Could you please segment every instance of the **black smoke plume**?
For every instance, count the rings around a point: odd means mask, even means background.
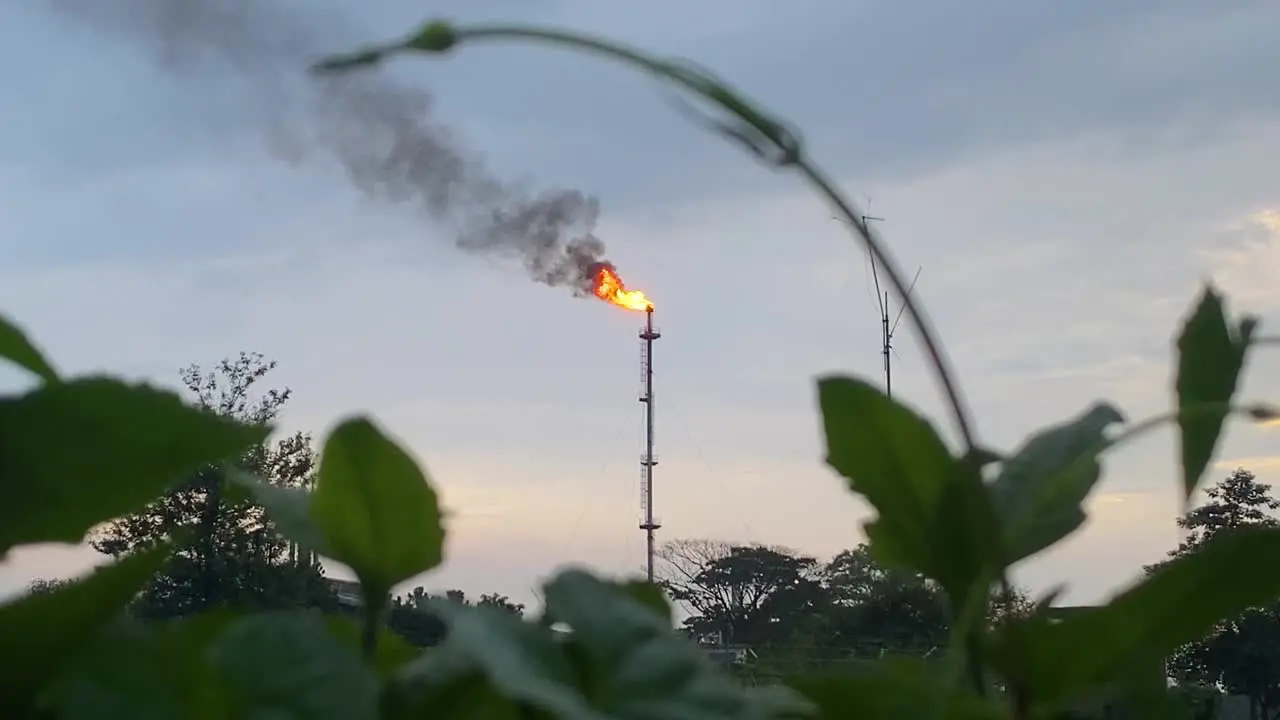
[[[606,248],[594,234],[598,210],[597,201],[573,189],[532,192],[495,176],[477,155],[464,147],[432,117],[432,99],[426,92],[401,85],[377,70],[323,78],[308,77],[307,67],[326,53],[345,50],[361,41],[350,36],[351,23],[300,0],[45,0],[54,11],[67,19],[90,24],[144,50],[165,69],[185,79],[209,72],[235,77],[272,153],[295,163],[322,156],[338,162],[355,188],[373,200],[412,204],[456,237],[457,246],[467,251],[511,258],[523,264],[534,280],[554,286],[568,286],[580,294],[589,292]]]

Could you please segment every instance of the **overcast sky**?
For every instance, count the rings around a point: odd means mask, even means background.
[[[430,468],[452,516],[447,563],[422,584],[530,598],[530,587],[559,563],[582,562],[613,573],[643,567],[643,535],[637,528],[640,439],[637,316],[529,281],[519,265],[456,250],[450,232],[402,205],[365,199],[317,149],[291,147],[309,121],[292,97],[306,91],[301,66],[268,81],[214,60],[175,66],[185,48],[161,47],[87,7],[146,6],[149,0],[9,0],[0,7],[0,309],[26,326],[66,371],[107,370],[175,385],[178,367],[256,350],[280,362],[272,380],[295,391],[283,424],[321,435],[344,414],[371,412]],[[951,6],[922,0],[477,1],[435,4],[458,20],[508,18],[583,27],[707,65],[802,128],[809,149],[860,203],[867,198],[904,270],[923,268],[918,289],[951,352],[988,443],[1009,449],[1032,428],[1067,417],[1102,396],[1136,418],[1168,407],[1172,332],[1203,278],[1215,277],[1238,307],[1280,321],[1280,43],[1280,5],[1268,0],[1079,0],[1051,5],[1002,0]],[[405,59],[390,70],[400,84],[434,93],[436,118],[498,171],[540,187],[574,187],[600,198],[600,234],[624,278],[658,302],[656,503],[664,538],[704,537],[783,544],[824,557],[857,544],[866,510],[823,465],[812,378],[832,370],[880,379],[878,319],[864,255],[795,177],[768,169],[684,120],[661,89],[626,70],[543,48],[481,45],[445,60]],[[1069,543],[1020,567],[1019,578],[1039,590],[1066,581],[1076,602],[1096,601],[1176,544],[1178,503],[1173,435],[1163,433],[1117,455],[1090,506],[1091,523]],[[295,0],[277,15],[281,27],[327,50],[394,36],[426,17],[422,2],[368,0],[322,18]],[[1280,483],[1280,429],[1233,426],[1214,477],[1239,464]],[[15,553],[0,569],[0,592],[94,563],[92,551],[42,547]],[[904,327],[895,342],[894,391],[949,427],[914,339]],[[1280,359],[1258,355],[1245,391],[1249,397],[1280,399]]]

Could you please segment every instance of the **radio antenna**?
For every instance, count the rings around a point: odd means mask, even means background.
[[[868,257],[881,327],[881,349],[885,382],[885,394],[892,398],[892,360],[894,335],[906,308],[905,301],[891,320],[891,305],[888,291],[883,289],[879,280],[878,263],[868,249]],[[871,222],[884,222],[886,218],[870,215],[871,198],[867,197],[867,213],[860,216],[863,224],[869,227]],[[923,267],[918,267],[914,277],[906,293],[906,298],[910,298]]]

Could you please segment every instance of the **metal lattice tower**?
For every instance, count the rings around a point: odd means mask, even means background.
[[[639,334],[641,341],[641,361],[642,391],[639,400],[643,404],[645,425],[645,449],[641,459],[641,504],[642,518],[639,526],[646,534],[646,544],[647,578],[651,583],[654,579],[655,531],[662,526],[655,520],[653,512],[653,469],[657,464],[657,459],[654,453],[654,401],[652,356],[653,342],[662,336],[653,325],[653,310],[651,306],[646,312],[646,322]]]

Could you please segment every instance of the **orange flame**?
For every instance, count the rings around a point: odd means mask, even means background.
[[[606,265],[602,265],[596,272],[593,291],[596,296],[605,301],[623,308],[641,312],[651,310],[654,306],[642,291],[627,290],[621,279],[615,271]]]

